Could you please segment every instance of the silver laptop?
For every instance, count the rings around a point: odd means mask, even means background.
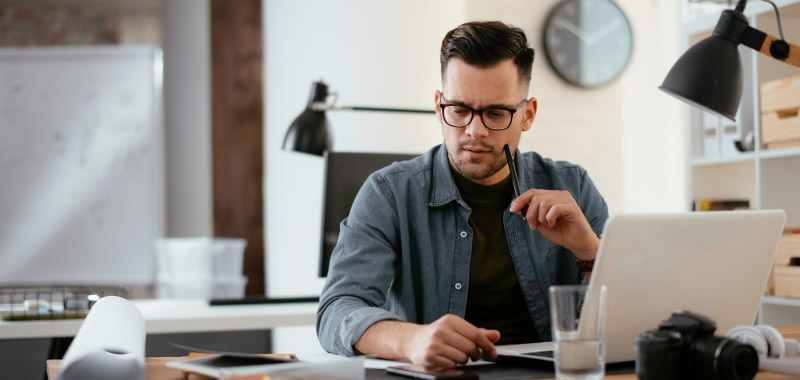
[[[613,216],[607,221],[589,285],[605,285],[608,289],[607,306],[606,363],[634,361],[634,339],[642,332],[653,329],[669,317],[673,310],[687,310],[711,317],[717,324],[716,335],[723,335],[731,328],[738,325],[753,325],[771,268],[786,216],[782,210],[735,211]],[[505,358],[520,358],[552,361],[552,342],[498,346],[498,354]]]

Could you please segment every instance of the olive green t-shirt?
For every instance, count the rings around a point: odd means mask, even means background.
[[[496,344],[511,344],[537,342],[538,337],[522,293],[515,267],[511,257],[504,229],[503,213],[510,205],[513,193],[512,184],[509,177],[494,185],[489,186],[477,184],[450,167],[461,196],[471,209],[468,223],[473,231],[472,250],[470,264],[470,272],[465,319],[476,326],[500,331],[502,339]]]

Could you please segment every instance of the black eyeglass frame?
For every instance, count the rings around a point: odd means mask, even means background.
[[[448,125],[455,128],[464,128],[472,122],[476,113],[480,116],[481,121],[486,128],[492,130],[499,131],[508,129],[513,122],[513,116],[518,111],[527,103],[528,99],[525,99],[514,109],[498,107],[493,107],[476,110],[463,104],[445,103],[440,103],[439,106],[441,110],[441,115],[444,122]],[[488,126],[484,120],[483,113],[491,110],[501,110],[508,111],[511,117],[507,126],[503,128],[493,128]],[[455,106],[465,108],[471,112],[470,117],[466,124],[462,126],[454,125],[447,121],[445,115],[445,108],[449,106]],[[442,93],[441,98],[445,97]]]

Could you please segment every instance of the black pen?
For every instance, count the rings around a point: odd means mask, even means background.
[[[513,158],[508,144],[504,145],[504,149],[511,177],[513,190],[514,194],[514,199],[518,198],[521,194],[519,183]],[[523,207],[520,211],[520,215],[525,219],[525,214],[527,211],[527,207]]]

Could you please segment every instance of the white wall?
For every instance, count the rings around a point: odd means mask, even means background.
[[[208,0],[165,0],[163,5],[164,93],[164,120],[166,145],[167,221],[167,236],[209,236],[213,233],[212,206],[211,157],[210,48],[210,25]]]
[[[637,50],[622,86],[622,115],[623,167],[623,192],[621,212],[665,212],[688,211],[690,204],[685,191],[688,178],[687,170],[683,103],[657,89],[672,66],[682,53],[680,26],[681,11],[677,0],[624,0],[623,5],[631,17],[637,39]]]

